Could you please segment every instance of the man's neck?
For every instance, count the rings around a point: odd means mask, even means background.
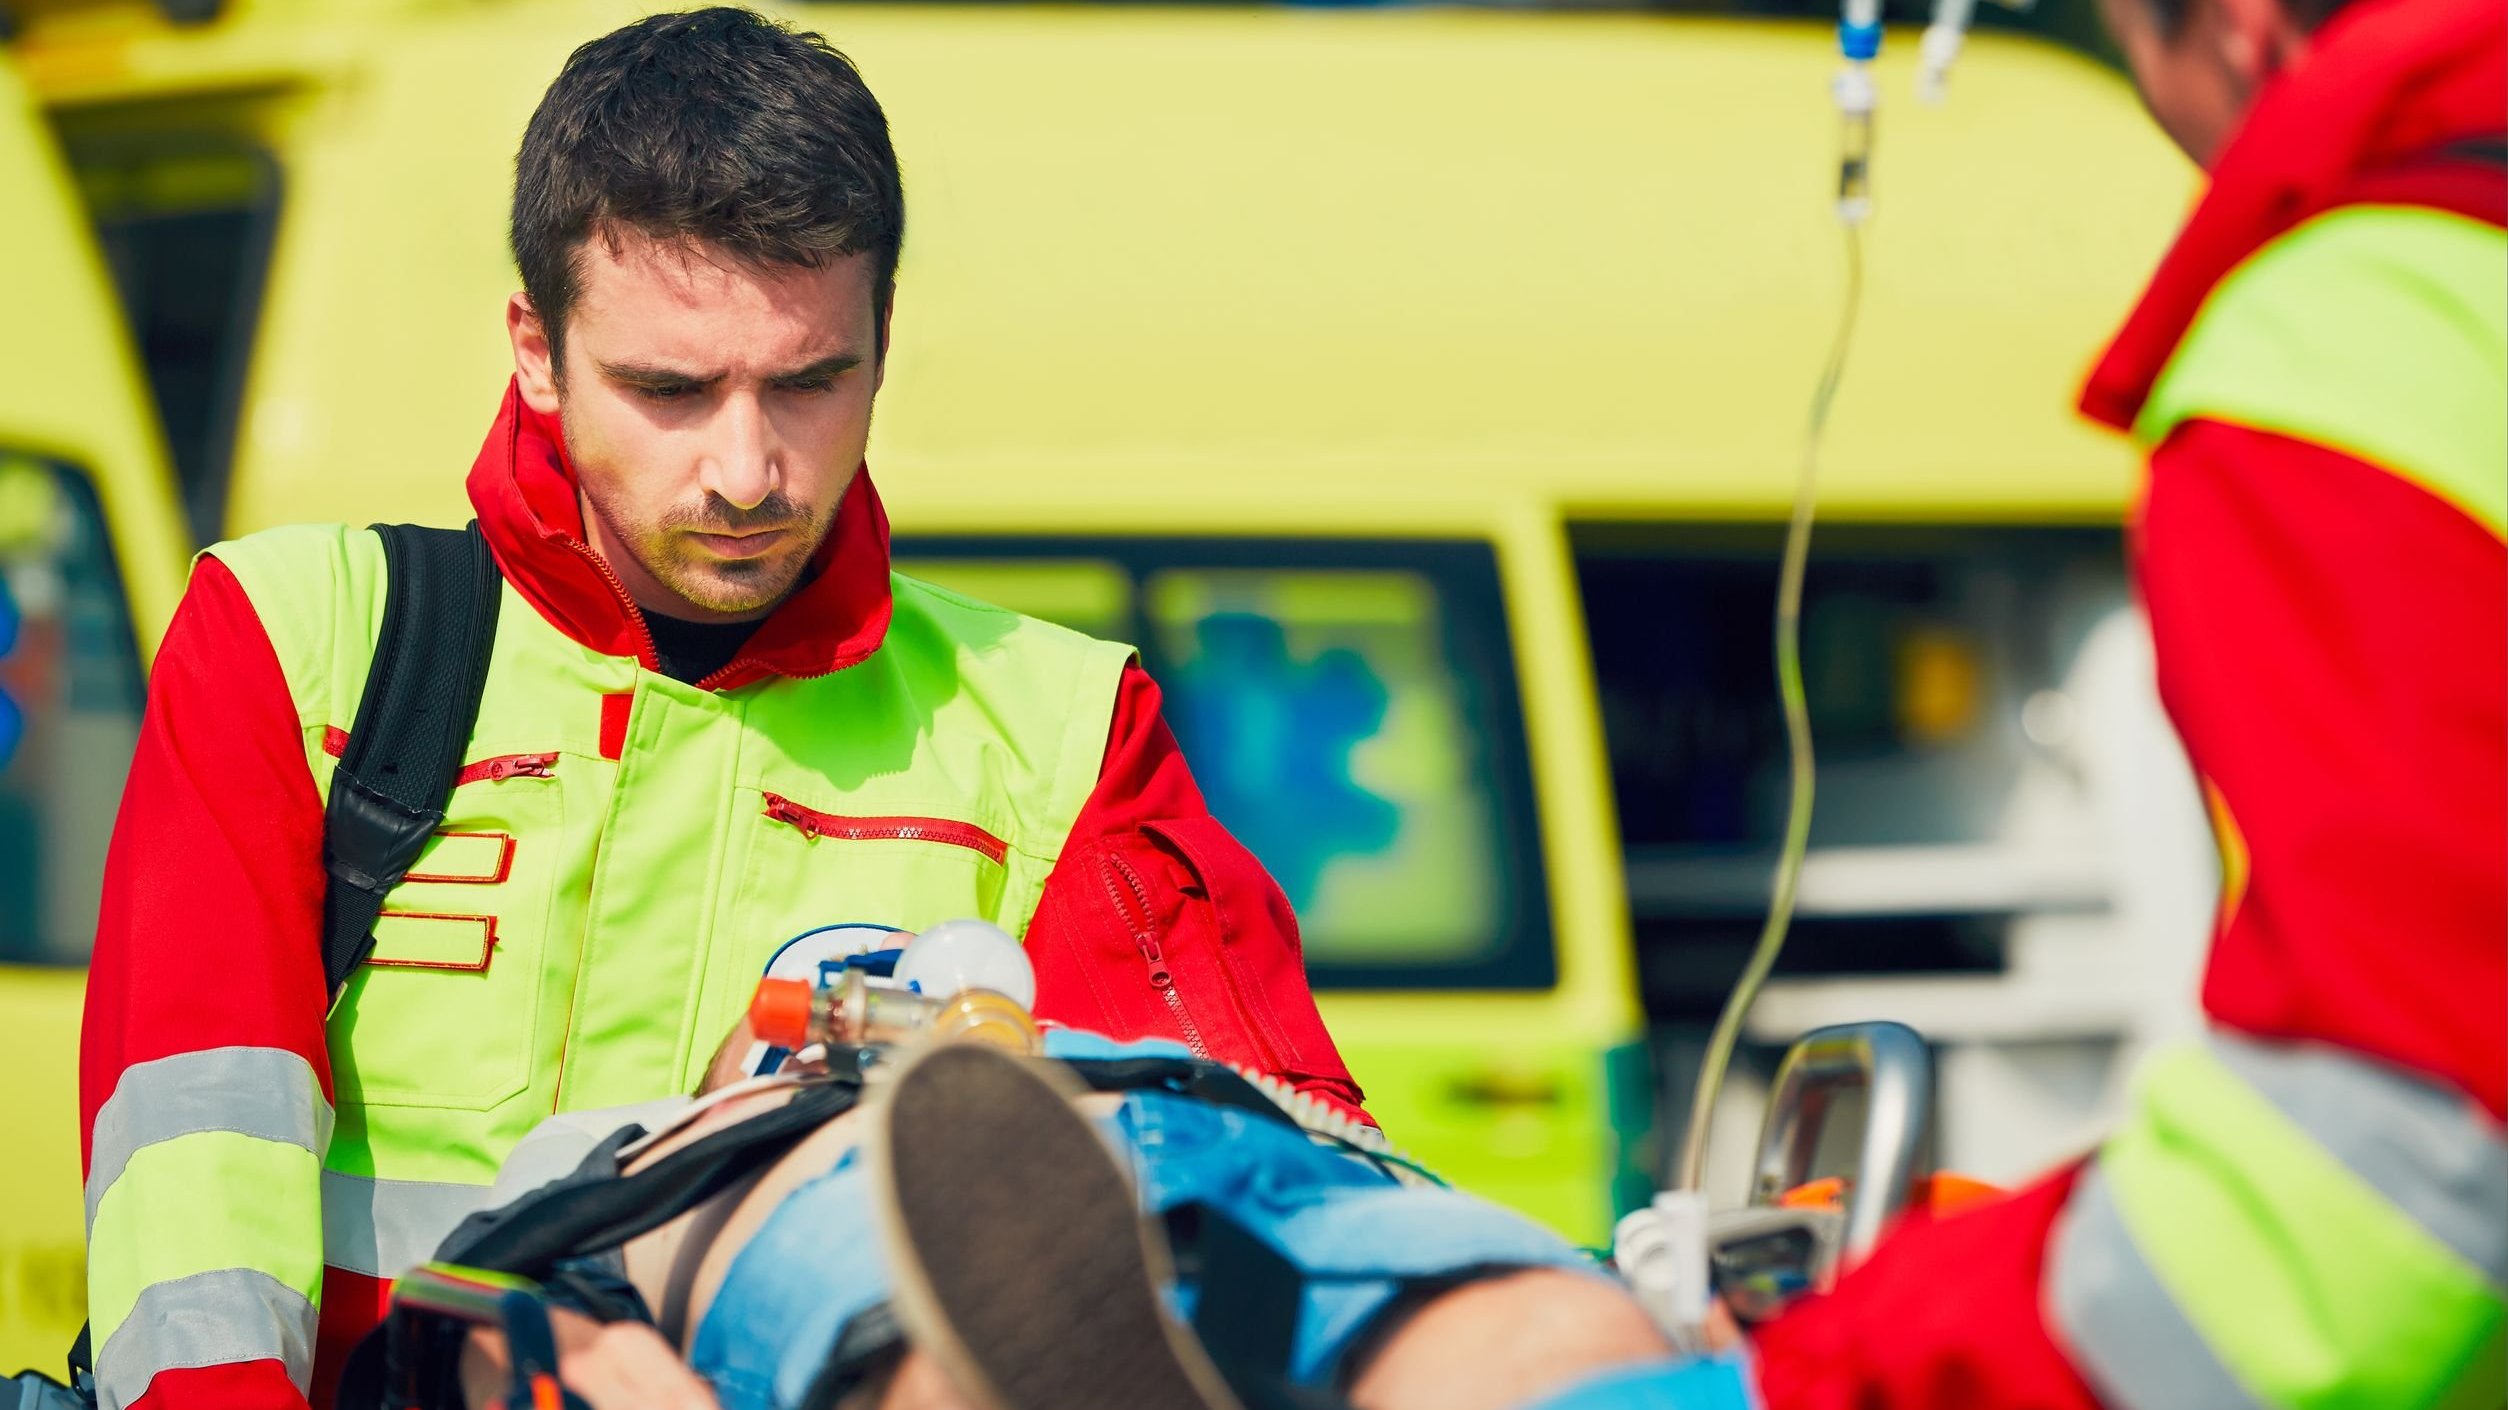
[[[692,620],[670,614],[640,609],[654,645],[659,672],[683,683],[693,685],[717,673],[735,659],[761,624],[754,620]]]

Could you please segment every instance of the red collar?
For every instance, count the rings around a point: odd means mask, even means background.
[[[2082,411],[2119,429],[2130,427],[2211,290],[2249,255],[2297,223],[2335,206],[2369,198],[2381,172],[2426,156],[2453,140],[2500,133],[2508,105],[2508,35],[2499,0],[2360,0],[2323,26],[2303,60],[2264,90],[2216,163],[2208,191],[2084,389]],[[2454,207],[2462,192],[2485,213],[2501,186],[2495,176],[2487,182],[2438,180],[2415,203]]]
[[[558,425],[530,410],[511,386],[468,480],[468,493],[502,573],[547,621],[578,643],[604,654],[636,657],[649,669],[659,669],[642,617],[610,568],[586,543],[574,476]],[[813,577],[765,619],[735,660],[700,684],[710,689],[730,689],[772,676],[808,678],[853,666],[880,648],[891,618],[889,529],[883,508],[866,467],[853,479],[830,533],[813,560]]]

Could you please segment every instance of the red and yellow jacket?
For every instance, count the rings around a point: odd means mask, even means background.
[[[2499,1132],[2508,1104],[2508,565],[2500,521],[2502,386],[2496,289],[2508,190],[2499,161],[2467,147],[2508,127],[2508,36],[2497,0],[2359,0],[2324,27],[2303,61],[2265,90],[2217,164],[2208,193],[2088,385],[2084,410],[2153,444],[2132,543],[2164,700],[2212,800],[2228,875],[2202,997],[2215,1037],[2149,1075],[2135,1115],[2095,1157],[1983,1210],[1901,1230],[1837,1288],[1767,1327],[1758,1342],[1772,1410],[1956,1406],[2006,1410],[2198,1404],[2474,1404],[2499,1377],[2499,1205],[2508,1171]],[[2472,300],[2418,252],[2463,251]],[[2357,1265],[2392,1247],[2411,1267]]]

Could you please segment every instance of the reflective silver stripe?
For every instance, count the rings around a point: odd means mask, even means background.
[[[210,1271],[151,1285],[142,1291],[131,1312],[96,1355],[98,1410],[119,1410],[141,1398],[156,1375],[165,1370],[277,1358],[300,1393],[309,1387],[317,1320],[315,1304],[269,1275],[255,1270],[230,1268]]]
[[[2227,1034],[2212,1036],[2213,1054],[2366,1184],[2497,1287],[2508,1287],[2508,1154],[2508,1139],[2469,1098],[2375,1061],[2319,1045],[2266,1043]]]
[[[393,1278],[430,1259],[443,1240],[468,1214],[489,1204],[490,1187],[483,1185],[377,1179],[324,1170],[321,1177],[324,1256],[327,1265],[379,1278]]]
[[[234,1046],[197,1050],[126,1067],[94,1122],[85,1199],[86,1222],[91,1235],[98,1206],[136,1151],[150,1145],[198,1132],[230,1132],[302,1147],[320,1158],[328,1148],[335,1117],[310,1064],[297,1053],[269,1047]]]
[[[2077,1365],[2112,1410],[2242,1410],[2263,1405],[2230,1374],[2178,1307],[2134,1241],[2095,1163],[2080,1175],[2051,1243],[2047,1309]]]

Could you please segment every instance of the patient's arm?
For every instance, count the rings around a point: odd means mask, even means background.
[[[561,1307],[551,1311],[552,1328],[559,1348],[561,1380],[595,1410],[715,1410],[716,1402],[705,1382],[688,1368],[675,1349],[650,1327],[628,1322],[605,1325]],[[481,1329],[471,1334],[462,1356],[461,1379],[466,1401],[474,1410],[499,1405],[512,1383],[503,1334]]]

